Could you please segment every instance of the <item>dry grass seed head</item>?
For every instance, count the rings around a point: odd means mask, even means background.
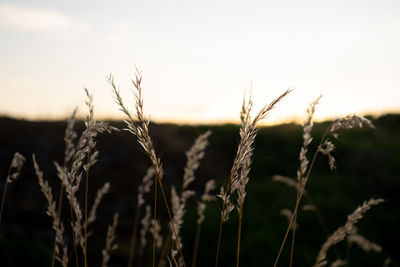
[[[137,204],[137,208],[139,208],[145,203],[144,196],[145,193],[149,193],[152,185],[153,185],[154,181],[153,178],[155,174],[155,171],[153,167],[150,167],[147,171],[145,176],[143,177],[142,182],[139,186],[138,189]]]
[[[382,252],[382,247],[379,245],[368,240],[363,236],[357,233],[357,229],[358,228],[354,227],[352,232],[348,235],[347,240],[350,244],[354,244],[358,245],[361,249],[368,253],[370,252],[374,252],[378,253]]]
[[[37,163],[35,155],[33,153],[32,157],[34,165],[35,172],[41,189],[46,199],[48,204],[46,213],[51,217],[53,221],[52,226],[55,231],[56,235],[55,236],[55,240],[57,245],[55,246],[56,258],[62,265],[64,267],[68,266],[68,251],[63,239],[64,226],[60,219],[60,217],[56,209],[56,203],[53,199],[52,190],[47,181],[43,177],[43,173],[40,169]],[[63,250],[61,255],[60,248]]]
[[[237,192],[237,196],[239,203],[243,203],[246,194],[245,187],[248,181],[248,175],[250,168],[253,151],[253,145],[257,132],[256,127],[258,122],[266,118],[270,112],[280,100],[281,100],[291,92],[291,90],[287,90],[276,99],[275,99],[269,104],[264,106],[257,114],[253,120],[251,120],[251,110],[253,103],[250,95],[247,100],[244,99],[240,115],[241,121],[240,136],[240,140],[229,178],[225,187],[221,187],[220,192],[217,196],[223,201],[223,207],[221,211],[221,218],[224,223],[229,219],[229,214],[236,206],[231,199],[233,195]]]
[[[320,100],[322,96],[320,96],[312,102],[310,104],[307,109],[307,117],[304,123],[303,124],[303,143],[300,151],[299,158],[300,164],[299,168],[297,172],[297,177],[298,183],[304,187],[307,181],[307,177],[305,177],[306,173],[308,169],[309,160],[307,158],[308,147],[312,141],[314,139],[311,137],[311,133],[313,126],[313,118],[316,108],[316,107]]]
[[[76,151],[74,140],[78,137],[77,133],[74,130],[74,126],[76,121],[76,117],[77,109],[75,109],[69,118],[67,122],[67,127],[65,131],[65,135],[64,139],[65,145],[65,149],[64,164],[66,165],[70,162]]]
[[[141,237],[140,247],[139,252],[140,250],[140,254],[142,254],[144,249],[147,244],[146,234],[148,233],[150,225],[151,213],[151,207],[148,205],[146,205],[145,208],[145,216],[142,218],[141,223],[140,237]]]
[[[119,247],[114,243],[116,237],[115,233],[117,225],[118,225],[118,219],[119,215],[117,212],[113,217],[113,221],[112,225],[109,225],[108,228],[106,239],[106,243],[105,247],[102,251],[103,260],[102,261],[102,267],[106,267],[110,258],[110,255],[111,251],[115,250]]]
[[[11,183],[12,181],[17,179],[19,175],[23,165],[25,161],[25,158],[20,153],[16,152],[17,153],[14,153],[12,161],[10,165],[10,173],[8,177],[7,178],[7,183]]]
[[[371,199],[366,201],[360,206],[351,214],[349,215],[345,224],[337,229],[327,240],[322,246],[316,260],[314,266],[325,266],[327,263],[326,258],[326,254],[330,247],[336,244],[345,239],[345,237],[351,233],[354,229],[355,225],[363,216],[365,212],[369,210],[372,206],[377,205],[383,202],[383,199]]]
[[[216,189],[216,185],[214,180],[212,179],[207,182],[205,186],[205,189],[200,201],[198,201],[198,206],[197,210],[198,216],[197,224],[201,224],[204,220],[205,218],[204,214],[206,207],[206,202],[212,201],[216,200],[216,196],[214,194],[210,194],[210,192]]]
[[[98,189],[94,202],[90,211],[87,223],[88,226],[96,220],[96,215],[97,209],[102,199],[105,194],[109,193],[110,188],[110,184],[111,183],[107,182],[99,189]]]

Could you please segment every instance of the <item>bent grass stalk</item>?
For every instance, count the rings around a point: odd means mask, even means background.
[[[119,105],[121,111],[127,116],[128,120],[125,121],[128,128],[127,130],[136,136],[139,143],[145,151],[151,162],[155,171],[155,194],[156,192],[157,182],[160,188],[168,215],[178,249],[182,259],[183,259],[183,265],[186,266],[180,244],[179,245],[177,234],[174,225],[173,220],[165,194],[162,183],[163,173],[162,165],[160,160],[156,155],[152,140],[149,134],[149,122],[144,119],[143,106],[142,89],[141,87],[142,75],[140,71],[136,69],[135,78],[132,82],[136,90],[134,93],[135,99],[135,106],[136,110],[135,115],[139,123],[137,126],[131,114],[124,104],[117,87],[111,74],[108,78],[108,80],[113,90],[117,104]],[[154,224],[153,231],[153,267],[155,266],[155,248],[156,224]],[[154,212],[156,213],[156,200],[154,203]],[[155,216],[153,221],[157,221]],[[156,194],[155,195],[155,201],[156,199]]]
[[[66,170],[67,166],[73,155],[75,147],[74,143],[74,140],[77,136],[76,132],[72,129],[74,129],[75,120],[77,111],[77,109],[75,109],[70,117],[67,122],[67,127],[65,133],[64,141],[65,141],[64,163],[63,165]],[[58,199],[58,208],[57,212],[59,217],[61,217],[61,211],[63,203],[63,195],[64,187],[62,183],[61,183],[60,187],[60,191]],[[53,249],[51,265],[51,267],[54,267],[55,261],[55,253],[56,239],[54,242]],[[76,261],[76,267],[80,267],[79,266],[77,255],[75,255]]]
[[[375,199],[371,198],[370,200],[366,201],[360,206],[351,214],[349,215],[345,224],[337,229],[326,241],[326,242],[322,245],[314,265],[314,267],[325,266],[327,263],[326,258],[326,254],[329,249],[332,245],[336,244],[345,239],[346,236],[352,233],[355,228],[355,224],[361,219],[362,219],[365,212],[369,210],[373,206],[377,205],[385,201],[382,199]]]
[[[305,187],[307,182],[309,178],[316,159],[318,153],[322,153],[328,157],[331,170],[335,168],[335,160],[331,154],[335,147],[332,142],[327,139],[328,134],[335,138],[338,138],[338,134],[337,131],[344,129],[352,129],[356,127],[362,128],[364,126],[374,128],[371,121],[361,116],[353,115],[348,115],[348,116],[334,120],[328,128],[324,132],[320,142],[313,156],[312,161],[308,168],[308,161],[306,160],[301,164],[300,171],[297,176],[302,178],[299,184],[301,185],[300,192],[297,197],[294,212],[287,229],[274,264],[276,267],[291,228],[295,223],[295,219],[296,219],[300,202],[305,191]],[[306,150],[302,148],[300,155],[305,157]],[[314,105],[318,99],[311,104],[311,110]],[[305,132],[305,135],[310,134]],[[305,145],[308,142],[304,142]],[[306,175],[302,174],[306,173]],[[307,137],[311,138],[310,136]]]
[[[232,196],[237,192],[238,194],[239,208],[238,212],[242,208],[245,196],[245,187],[248,181],[248,174],[250,170],[250,167],[254,140],[257,133],[256,127],[258,122],[266,118],[274,107],[280,101],[292,91],[289,89],[275,99],[269,104],[264,106],[255,117],[252,121],[251,118],[250,113],[253,103],[250,95],[247,101],[244,97],[241,113],[241,121],[242,123],[240,131],[240,140],[237,151],[227,184],[226,183],[225,190],[222,186],[219,196],[223,202],[222,206],[220,224],[218,238],[217,249],[215,263],[215,267],[218,266],[219,253],[220,249],[223,223],[227,221],[229,217],[229,214],[235,207],[231,200]],[[238,240],[240,238],[241,230],[238,230]],[[240,240],[239,240],[238,247],[238,252],[240,251]],[[239,257],[239,252],[236,256]],[[241,222],[239,222],[240,226],[241,228]]]
[[[186,212],[185,207],[187,202],[189,198],[196,193],[192,190],[188,189],[189,185],[195,180],[195,171],[199,168],[201,160],[204,156],[206,147],[208,146],[208,138],[212,131],[207,131],[197,137],[194,143],[191,147],[186,153],[187,161],[184,170],[183,180],[181,192],[180,196],[178,196],[174,187],[171,188],[171,201],[172,205],[173,221],[178,238],[178,242],[181,243],[180,230],[183,222],[183,218]],[[176,249],[172,246],[171,253],[171,258],[175,258],[176,253]]]
[[[316,108],[316,107],[320,100],[322,96],[320,96],[312,102],[307,109],[308,116],[303,126],[303,145],[301,149],[299,158],[300,164],[297,174],[297,180],[298,184],[297,189],[301,187],[306,180],[304,178],[304,174],[306,173],[308,166],[308,161],[307,156],[308,146],[312,141],[311,133],[313,126],[313,118]],[[292,240],[291,245],[290,262],[289,266],[292,267],[293,261],[294,248],[295,240],[296,227],[293,227],[292,230]],[[297,217],[297,211],[293,216],[294,220],[293,225],[294,226],[296,225]],[[296,198],[300,197],[298,189]]]

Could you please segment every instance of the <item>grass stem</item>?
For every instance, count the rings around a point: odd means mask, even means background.
[[[155,178],[155,182],[154,197],[154,207],[153,230],[153,265],[151,266],[155,267],[155,259],[156,241],[156,228],[157,210],[157,187],[158,189],[157,178],[158,177],[156,174]]]
[[[241,235],[242,222],[243,208],[243,203],[241,203],[239,211],[239,216],[238,231],[237,248],[236,266],[237,267],[239,267],[239,257],[240,253]]]
[[[131,239],[130,246],[128,262],[128,267],[132,267],[133,266],[134,254],[135,253],[136,237],[139,220],[140,211],[140,207],[137,207],[136,210],[135,214],[134,223]]]
[[[197,226],[196,232],[195,243],[194,247],[192,263],[192,267],[194,267],[196,266],[197,258],[199,243],[200,236],[202,223],[198,223]]]

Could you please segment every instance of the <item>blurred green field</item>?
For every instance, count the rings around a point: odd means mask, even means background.
[[[400,262],[398,251],[400,236],[400,175],[400,116],[392,114],[373,119],[376,130],[365,129],[343,132],[336,142],[336,171],[330,172],[327,158],[319,156],[307,186],[308,193],[321,214],[328,230],[332,232],[346,221],[347,215],[364,201],[372,197],[387,199],[385,203],[371,209],[358,225],[359,232],[370,240],[380,244],[385,252],[396,262]],[[9,165],[14,152],[18,151],[27,158],[20,178],[9,186],[0,231],[0,266],[50,266],[51,253],[54,235],[51,225],[51,220],[46,214],[46,203],[34,174],[31,156],[34,152],[46,178],[52,186],[57,197],[60,185],[53,162],[62,162],[64,157],[64,132],[67,122],[27,121],[0,117],[0,188],[2,192]],[[241,255],[242,266],[272,266],[287,226],[287,219],[278,213],[284,208],[294,209],[296,197],[295,189],[271,180],[274,174],[296,177],[298,157],[302,141],[302,129],[300,125],[287,124],[261,128],[256,139],[254,157],[244,210]],[[106,181],[111,181],[111,192],[104,199],[99,208],[98,220],[93,224],[92,235],[89,239],[89,262],[91,266],[99,266],[107,227],[116,211],[120,213],[120,223],[117,229],[117,242],[120,248],[112,254],[109,266],[126,266],[138,186],[150,163],[132,135],[125,131],[100,135],[98,139],[99,161],[92,169],[90,180],[89,197],[93,199],[98,188]],[[188,126],[167,124],[151,124],[151,133],[165,169],[164,188],[168,193],[172,184],[180,188],[186,158],[185,153],[198,135],[210,129],[212,133],[209,145],[192,187],[197,193],[195,199],[199,197],[207,180],[213,178],[220,187],[229,175],[239,138],[239,125]],[[309,266],[313,264],[321,245],[327,238],[320,222],[312,211],[300,211],[298,218],[299,227],[296,235],[295,266]],[[209,266],[214,263],[220,215],[217,203],[211,203],[207,210],[200,241],[198,266]],[[221,251],[220,266],[234,266],[237,234],[237,219],[234,211],[224,227]],[[345,259],[349,257],[350,266],[382,266],[384,255],[373,253],[367,254],[356,247],[348,248],[346,241],[337,246],[338,253]],[[191,262],[196,225],[196,207],[193,199],[189,204],[182,230],[185,260]],[[311,147],[312,152],[329,122],[316,124],[312,133],[315,140]],[[161,204],[159,210],[163,228],[166,233],[168,223],[165,209]],[[283,253],[279,266],[287,266],[290,252],[287,246]],[[145,267],[151,259],[151,246],[149,246],[142,263]],[[123,122],[111,122],[115,127],[124,128]],[[78,122],[78,131],[83,131],[83,122]],[[327,258],[334,260],[336,255],[331,251]],[[305,198],[302,203],[308,204],[309,199]],[[148,202],[152,204],[152,198],[149,194]],[[64,221],[68,229],[69,222]]]

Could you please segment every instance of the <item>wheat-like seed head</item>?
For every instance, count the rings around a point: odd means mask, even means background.
[[[110,188],[110,184],[111,183],[107,182],[99,189],[98,189],[94,202],[90,211],[87,223],[88,226],[96,220],[96,215],[97,209],[102,199],[105,194],[109,193]]]
[[[156,246],[159,248],[161,248],[163,243],[163,238],[161,234],[161,225],[159,221],[160,220],[156,220],[154,224],[154,219],[151,219],[151,227],[149,228],[149,232],[152,236],[154,233],[155,232],[151,229],[155,228],[156,240]]]
[[[337,139],[339,136],[338,131],[344,129],[352,129],[356,127],[361,128],[365,126],[373,129],[374,127],[371,121],[363,116],[353,115],[349,115],[342,118],[335,119],[331,124],[327,131],[333,138]],[[335,159],[332,154],[335,149],[334,144],[330,140],[326,139],[320,144],[318,148],[318,152],[320,152],[328,157],[330,169],[333,170],[335,169]]]
[[[153,179],[155,172],[154,168],[152,167],[150,167],[147,171],[146,175],[143,177],[142,182],[139,186],[138,188],[137,205],[138,210],[145,202],[144,197],[143,197],[145,193],[149,193],[152,185],[153,185],[154,181]]]
[[[329,130],[331,133],[335,133],[340,130],[343,129],[351,129],[357,127],[361,128],[365,126],[373,129],[374,127],[371,121],[368,119],[362,116],[355,115],[353,114],[354,115],[349,115],[345,117],[334,120]]]
[[[140,248],[139,250],[140,254],[142,254],[144,249],[147,244],[147,242],[146,235],[149,230],[150,225],[151,213],[151,207],[148,205],[146,205],[145,208],[145,215],[142,219],[141,221],[140,240],[141,240],[140,244]]]
[[[11,183],[12,181],[17,179],[21,171],[23,165],[25,161],[25,158],[20,153],[16,152],[17,153],[14,153],[12,161],[10,165],[10,171],[8,176],[7,177],[6,181],[7,183]]]
[[[108,76],[108,81],[113,89],[115,100],[119,106],[121,111],[127,116],[127,120],[125,122],[127,126],[127,130],[136,136],[139,144],[141,145],[150,159],[155,170],[155,173],[161,181],[163,177],[163,168],[160,159],[156,155],[153,143],[149,133],[149,122],[144,118],[143,107],[143,103],[142,90],[141,86],[142,76],[141,72],[138,69],[135,74],[135,80],[131,80],[135,88],[134,94],[135,98],[135,116],[138,123],[136,123],[134,118],[128,109],[124,104],[118,88],[115,83],[112,75]]]
[[[264,106],[257,114],[252,121],[250,113],[253,103],[250,95],[247,100],[244,99],[240,115],[241,121],[240,136],[240,140],[228,181],[224,188],[221,188],[220,193],[218,196],[223,202],[221,213],[221,218],[222,222],[226,222],[229,218],[229,214],[234,208],[243,206],[244,199],[246,194],[245,189],[246,185],[249,180],[248,175],[250,170],[251,160],[253,153],[253,145],[257,132],[256,125],[262,120],[266,118],[277,103],[290,93],[291,90],[287,90],[281,95],[269,104]],[[238,207],[233,203],[231,199],[235,192],[237,195],[237,199]]]
[[[196,138],[195,142],[192,146],[186,153],[187,161],[184,170],[182,189],[180,196],[179,197],[174,187],[171,188],[171,200],[172,206],[173,220],[176,236],[175,235],[171,238],[178,241],[182,248],[182,244],[180,234],[181,225],[183,224],[183,217],[186,211],[185,207],[188,199],[196,193],[192,190],[188,190],[188,186],[195,180],[195,172],[200,165],[200,161],[204,156],[205,150],[208,144],[208,138],[212,131],[207,131]],[[172,245],[171,256],[173,259],[178,252],[176,246],[176,245]],[[181,259],[178,259],[178,262],[181,262]]]
[[[198,216],[197,224],[201,224],[204,220],[205,218],[204,214],[206,207],[206,202],[212,201],[216,199],[216,196],[212,194],[209,193],[215,189],[216,189],[215,180],[210,180],[206,183],[203,195],[202,194],[201,199],[202,200],[198,201],[198,206],[197,210]]]
[[[74,240],[75,244],[80,244],[83,249],[83,243],[84,241],[82,231],[82,223],[83,217],[80,205],[75,193],[79,190],[79,184],[81,175],[77,176],[79,177],[74,180],[78,183],[73,185],[71,182],[70,176],[67,172],[65,168],[61,166],[55,161],[55,165],[57,170],[57,174],[63,185],[67,196],[68,202],[72,208],[75,217],[74,218],[75,220],[71,222],[72,230],[73,228]]]
[[[336,244],[345,239],[345,237],[351,233],[354,229],[355,225],[363,216],[365,212],[369,210],[372,206],[377,205],[383,202],[383,199],[373,199],[373,198],[367,201],[366,201],[360,206],[351,214],[349,215],[347,220],[345,224],[337,229],[327,240],[322,246],[316,260],[314,266],[325,266],[327,263],[326,258],[326,254],[330,247]]]
[[[204,156],[204,151],[206,148],[208,144],[208,138],[211,134],[211,131],[207,131],[199,136],[195,141],[192,147],[186,152],[187,162],[184,171],[182,190],[183,192],[189,185],[189,184],[195,180],[195,172],[198,168],[200,166],[200,162],[201,160]]]
[[[359,234],[358,235],[357,229],[358,228],[354,227],[351,233],[348,235],[347,240],[349,243],[358,245],[361,249],[368,253],[370,252],[374,252],[378,253],[382,252],[382,247],[379,245],[368,240],[363,236]]]
[[[103,255],[102,263],[102,267],[106,267],[110,258],[110,255],[111,251],[115,250],[119,247],[115,244],[113,244],[115,240],[116,236],[115,234],[116,228],[118,224],[118,219],[119,215],[117,212],[115,215],[114,213],[113,221],[112,225],[109,225],[108,228],[106,239],[106,243],[105,247],[102,251],[102,257]]]
[[[173,222],[175,230],[177,234],[177,236],[171,236],[174,241],[177,237],[179,241],[180,240],[180,236],[178,233],[180,232],[180,228],[183,222],[184,207],[180,202],[180,198],[178,195],[174,186],[172,186],[171,189],[171,209],[173,214],[174,214],[173,218]]]
[[[64,226],[60,219],[60,217],[56,209],[56,203],[53,199],[52,190],[50,186],[47,181],[43,177],[43,172],[39,169],[39,165],[37,163],[34,153],[32,156],[36,175],[38,179],[40,187],[47,201],[48,206],[47,209],[47,213],[53,220],[53,228],[56,234],[55,238],[56,244],[55,249],[56,255],[56,259],[61,263],[63,267],[68,267],[68,252],[67,247],[64,243],[63,238]],[[61,255],[60,248],[63,250]]]
[[[309,160],[307,158],[308,147],[312,141],[314,139],[311,137],[311,133],[313,126],[313,117],[317,106],[322,96],[320,96],[312,102],[310,104],[307,109],[307,117],[304,123],[303,124],[303,143],[300,152],[299,158],[300,164],[299,168],[297,172],[297,176],[298,184],[304,187],[307,181],[308,177],[305,177],[306,173],[308,169]]]
[[[64,165],[66,165],[70,162],[76,151],[74,141],[77,137],[78,136],[76,132],[74,130],[74,126],[76,121],[76,117],[77,109],[75,109],[71,115],[67,122],[67,127],[65,131],[65,135],[64,140],[65,144],[65,148]]]

